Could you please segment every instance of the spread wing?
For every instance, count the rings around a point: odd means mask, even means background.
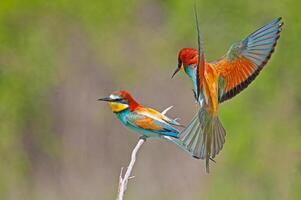
[[[160,134],[174,137],[178,137],[178,130],[171,126],[171,124],[166,121],[165,120],[166,116],[157,111],[150,108],[140,108],[130,113],[129,113],[127,117],[127,121],[134,127],[154,132]]]
[[[263,68],[270,58],[273,52],[280,35],[282,23],[281,18],[277,18],[266,25],[260,28],[241,41],[232,45],[228,51],[226,55],[216,62],[212,63],[217,70],[220,75],[219,82],[219,103],[229,99],[233,97],[239,93],[244,89],[256,78],[259,73]]]

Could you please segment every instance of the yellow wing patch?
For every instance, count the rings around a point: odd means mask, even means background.
[[[141,107],[137,109],[137,111],[145,116],[144,118],[135,120],[135,124],[140,127],[145,129],[154,130],[161,130],[162,128],[162,127],[156,124],[154,120],[156,120],[160,121],[164,120],[164,115],[163,115],[159,112],[151,108]]]
[[[156,119],[160,120],[164,120],[165,116],[163,115],[159,112],[151,108],[143,107],[142,107],[138,109],[139,112],[144,113],[150,116],[151,116]]]

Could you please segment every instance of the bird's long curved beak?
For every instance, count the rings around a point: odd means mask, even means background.
[[[176,69],[172,75],[171,79],[172,78],[174,77],[176,73],[180,71],[180,68],[176,68]]]
[[[180,71],[182,67],[182,63],[179,59],[178,64],[178,65],[171,78],[173,78],[174,77],[176,73]]]
[[[103,98],[96,99],[99,101],[103,101],[110,102],[115,101],[109,97],[105,97]]]

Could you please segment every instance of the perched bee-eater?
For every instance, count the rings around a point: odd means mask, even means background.
[[[274,20],[262,27],[252,33],[244,39],[239,42],[233,44],[225,55],[216,61],[212,62],[205,61],[204,53],[201,47],[200,38],[200,33],[196,14],[196,19],[198,34],[198,49],[190,48],[183,48],[178,55],[178,66],[173,75],[182,69],[192,81],[194,94],[198,103],[200,104],[200,109],[198,113],[184,130],[180,133],[179,138],[187,149],[195,158],[206,159],[206,171],[209,172],[209,159],[213,159],[223,147],[226,133],[218,117],[218,104],[235,96],[247,87],[257,76],[269,60],[273,52],[280,35],[282,23],[280,17]]]
[[[159,112],[151,108],[145,107],[141,105],[126,91],[117,91],[112,94],[108,97],[97,99],[103,101],[107,101],[109,104],[113,113],[115,113],[117,117],[121,122],[125,126],[137,133],[144,138],[154,138],[165,139],[169,140],[173,142],[182,148],[181,142],[178,138],[179,132],[174,126],[182,126],[177,121],[177,119],[172,119],[166,116],[165,113],[173,107],[169,107],[162,112]]]

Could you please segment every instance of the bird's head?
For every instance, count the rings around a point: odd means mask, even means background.
[[[173,77],[174,77],[176,73],[180,71],[181,69],[185,69],[187,67],[191,65],[194,65],[198,63],[198,53],[197,49],[191,48],[185,48],[181,49],[178,55],[178,65],[172,76]]]
[[[115,91],[117,92],[113,92],[109,97],[101,98],[97,99],[100,101],[104,101],[108,102],[111,108],[114,113],[118,113],[123,111],[127,109],[129,109],[132,111],[136,109],[139,105],[132,97],[127,91]]]

